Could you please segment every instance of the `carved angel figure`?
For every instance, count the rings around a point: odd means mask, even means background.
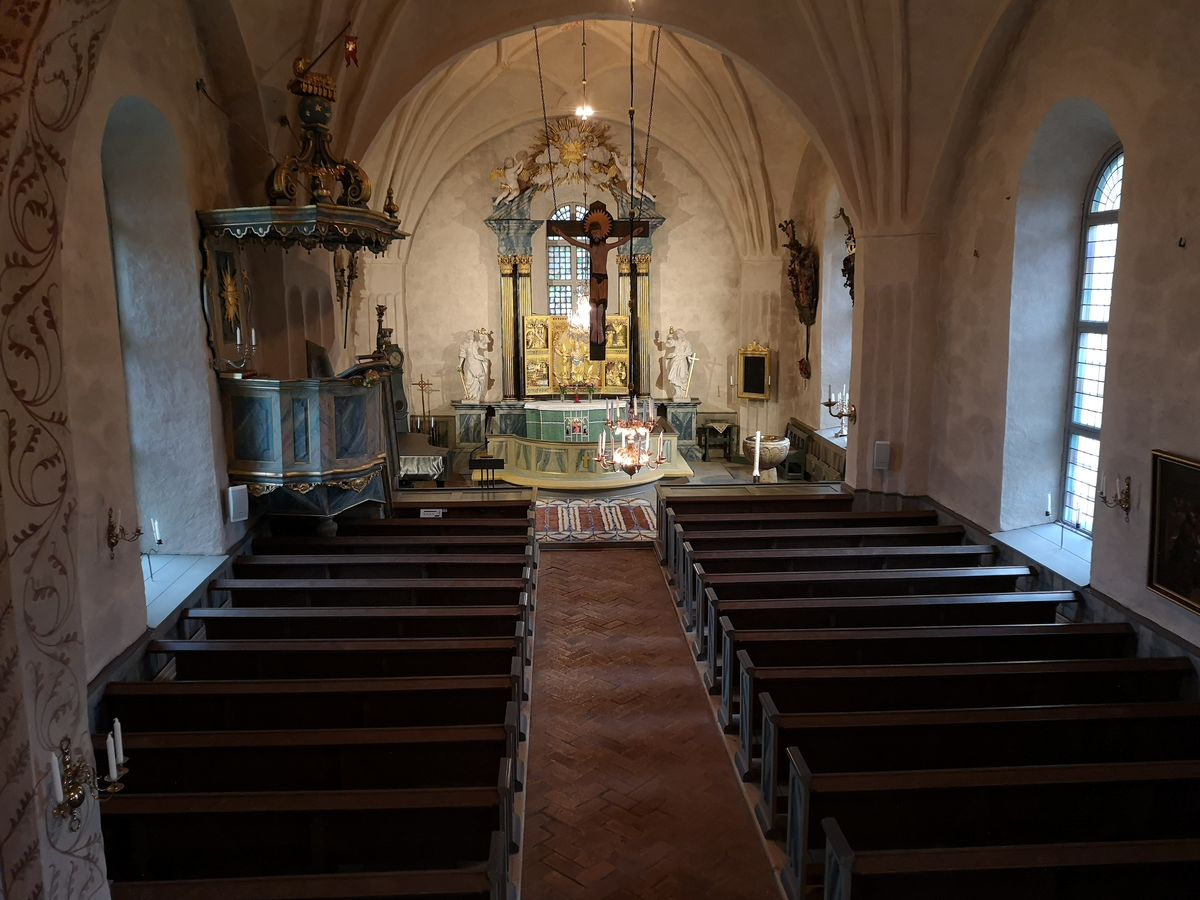
[[[655,202],[656,197],[645,189],[645,177],[644,172],[635,172],[632,164],[626,160],[617,151],[613,150],[610,153],[611,162],[617,169],[626,186],[626,190],[633,196]]]
[[[524,161],[518,160],[513,157],[507,157],[501,166],[493,171],[493,178],[499,178],[500,193],[493,201],[494,206],[517,199],[521,193],[520,178],[525,166]]]

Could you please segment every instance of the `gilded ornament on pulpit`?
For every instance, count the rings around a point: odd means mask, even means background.
[[[236,327],[240,321],[240,313],[241,293],[236,271],[231,262],[227,267],[223,267],[221,271],[221,284],[220,288],[223,314],[223,318],[231,328]]]

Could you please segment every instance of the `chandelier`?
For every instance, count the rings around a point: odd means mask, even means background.
[[[654,448],[651,452],[651,433],[655,423],[650,398],[640,402],[635,396],[628,401],[607,401],[606,406],[606,423],[599,436],[597,461],[604,472],[622,471],[632,477],[643,468],[656,469],[664,462],[662,432],[656,432]],[[610,442],[605,441],[608,430],[612,432],[614,439]]]

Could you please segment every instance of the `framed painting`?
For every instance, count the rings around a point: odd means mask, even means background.
[[[1195,611],[1200,611],[1200,462],[1154,450],[1152,454],[1152,496],[1150,552],[1148,585],[1150,589]]]

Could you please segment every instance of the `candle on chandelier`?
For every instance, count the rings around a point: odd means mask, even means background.
[[[828,401],[831,405],[835,402],[835,398],[834,391],[832,383],[828,385]]]
[[[761,431],[756,431],[755,438],[753,469],[753,477],[760,477],[760,464],[761,442]]]
[[[251,346],[256,347],[257,345],[256,330],[252,325],[251,330]]]
[[[119,719],[114,718],[113,723],[114,744],[116,757],[118,763],[124,762],[125,758],[123,750],[123,743],[121,725]]]
[[[605,433],[603,429],[602,429],[599,436],[598,451],[600,456],[603,457],[605,448]]]
[[[115,783],[119,777],[117,766],[113,734],[110,732],[106,738],[106,745],[108,768],[108,779],[110,783]]]
[[[235,327],[235,342],[238,346],[242,346],[242,334],[241,330],[240,325]]]
[[[62,805],[64,802],[64,798],[61,769],[57,754],[51,754],[51,776],[53,793],[56,805]]]

